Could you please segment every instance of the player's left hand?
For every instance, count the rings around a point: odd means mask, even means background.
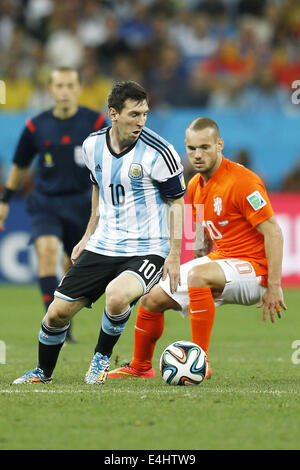
[[[278,319],[282,317],[281,313],[281,309],[288,310],[284,302],[283,294],[281,286],[269,286],[265,292],[260,303],[257,306],[257,308],[264,306],[263,313],[263,319],[265,322],[270,314],[271,323],[275,323],[275,312],[277,313]]]
[[[163,268],[162,280],[166,279],[167,275],[169,275],[170,285],[170,289],[171,293],[177,292],[176,291],[179,284],[180,286],[180,257],[176,255],[173,255],[169,254],[165,261]]]

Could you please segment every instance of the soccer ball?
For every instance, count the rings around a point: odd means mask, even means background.
[[[174,385],[197,385],[201,383],[205,377],[208,366],[206,354],[202,348],[196,344],[188,341],[176,341],[168,346],[163,352],[160,359],[160,371],[163,378],[167,384]]]

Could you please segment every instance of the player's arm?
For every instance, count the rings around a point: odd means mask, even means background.
[[[16,165],[13,165],[10,172],[8,179],[3,192],[0,199],[0,231],[4,230],[4,226],[9,212],[9,204],[11,199],[20,185],[27,171],[27,168],[21,168]]]
[[[195,201],[195,190],[199,183],[199,175],[197,174],[190,180],[187,189],[187,199],[188,203],[191,207],[192,211],[192,217],[195,231],[194,244],[193,253],[194,251],[194,258],[202,257],[208,255],[212,251],[214,247],[214,243],[209,234],[202,224],[203,218],[203,205],[198,205]]]
[[[91,214],[85,233],[82,238],[77,245],[73,248],[71,256],[71,260],[73,264],[80,255],[84,249],[87,242],[96,229],[99,219],[100,215],[99,210],[99,189],[98,185],[94,184],[93,185],[91,201]]]
[[[268,266],[268,287],[261,301],[258,305],[259,308],[264,305],[263,318],[265,322],[269,313],[272,322],[275,322],[275,310],[279,318],[281,318],[280,308],[286,310],[286,306],[284,302],[283,294],[281,286],[282,264],[283,254],[283,238],[281,230],[274,216],[272,217],[257,225],[256,228],[264,237],[264,242],[265,250]]]
[[[194,250],[194,258],[197,258],[202,257],[207,255],[213,250],[214,244],[213,240],[210,237],[206,230],[202,227],[200,228],[201,232],[200,237],[198,233],[200,231],[196,229],[195,241]]]
[[[36,152],[36,150],[32,133],[27,126],[26,126],[18,142],[13,160],[13,164],[10,171],[3,193],[0,198],[0,230],[4,230],[5,219],[6,221],[9,211],[9,204],[12,198],[21,185],[22,182]]]
[[[170,251],[165,261],[163,271],[162,279],[164,280],[169,274],[170,289],[173,294],[177,290],[177,285],[180,285],[180,261],[182,238],[184,219],[184,201],[183,197],[186,191],[186,187],[183,172],[183,168],[179,156],[171,144],[165,153],[160,152],[152,170],[151,176],[155,181],[161,196],[170,206],[170,219],[169,223],[170,231]]]
[[[182,236],[184,224],[184,200],[183,196],[177,199],[173,199],[169,198],[168,202],[170,206],[170,251],[165,261],[163,271],[162,279],[165,280],[168,274],[170,279],[170,288],[172,293],[176,291],[178,285],[180,285],[180,260],[181,252]]]

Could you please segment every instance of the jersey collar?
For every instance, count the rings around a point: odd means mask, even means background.
[[[201,175],[200,174],[199,183],[202,189],[204,189],[208,186],[209,186],[211,182],[213,182],[216,178],[220,177],[219,176],[223,171],[226,165],[226,160],[224,156],[222,154],[222,159],[221,163],[219,167],[216,171],[211,177],[205,185],[203,185],[203,180]]]
[[[110,141],[109,132],[112,126],[110,126],[107,128],[106,135],[106,143],[110,153],[111,153],[114,157],[119,158],[130,152],[135,146],[136,145],[139,138],[130,146],[123,151],[119,153],[116,153],[112,148],[110,144]]]

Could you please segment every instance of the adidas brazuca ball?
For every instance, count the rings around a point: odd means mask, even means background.
[[[160,359],[160,371],[163,378],[167,384],[174,385],[197,385],[201,383],[205,377],[208,365],[206,354],[202,348],[196,344],[188,341],[176,341],[168,346],[163,352]]]

